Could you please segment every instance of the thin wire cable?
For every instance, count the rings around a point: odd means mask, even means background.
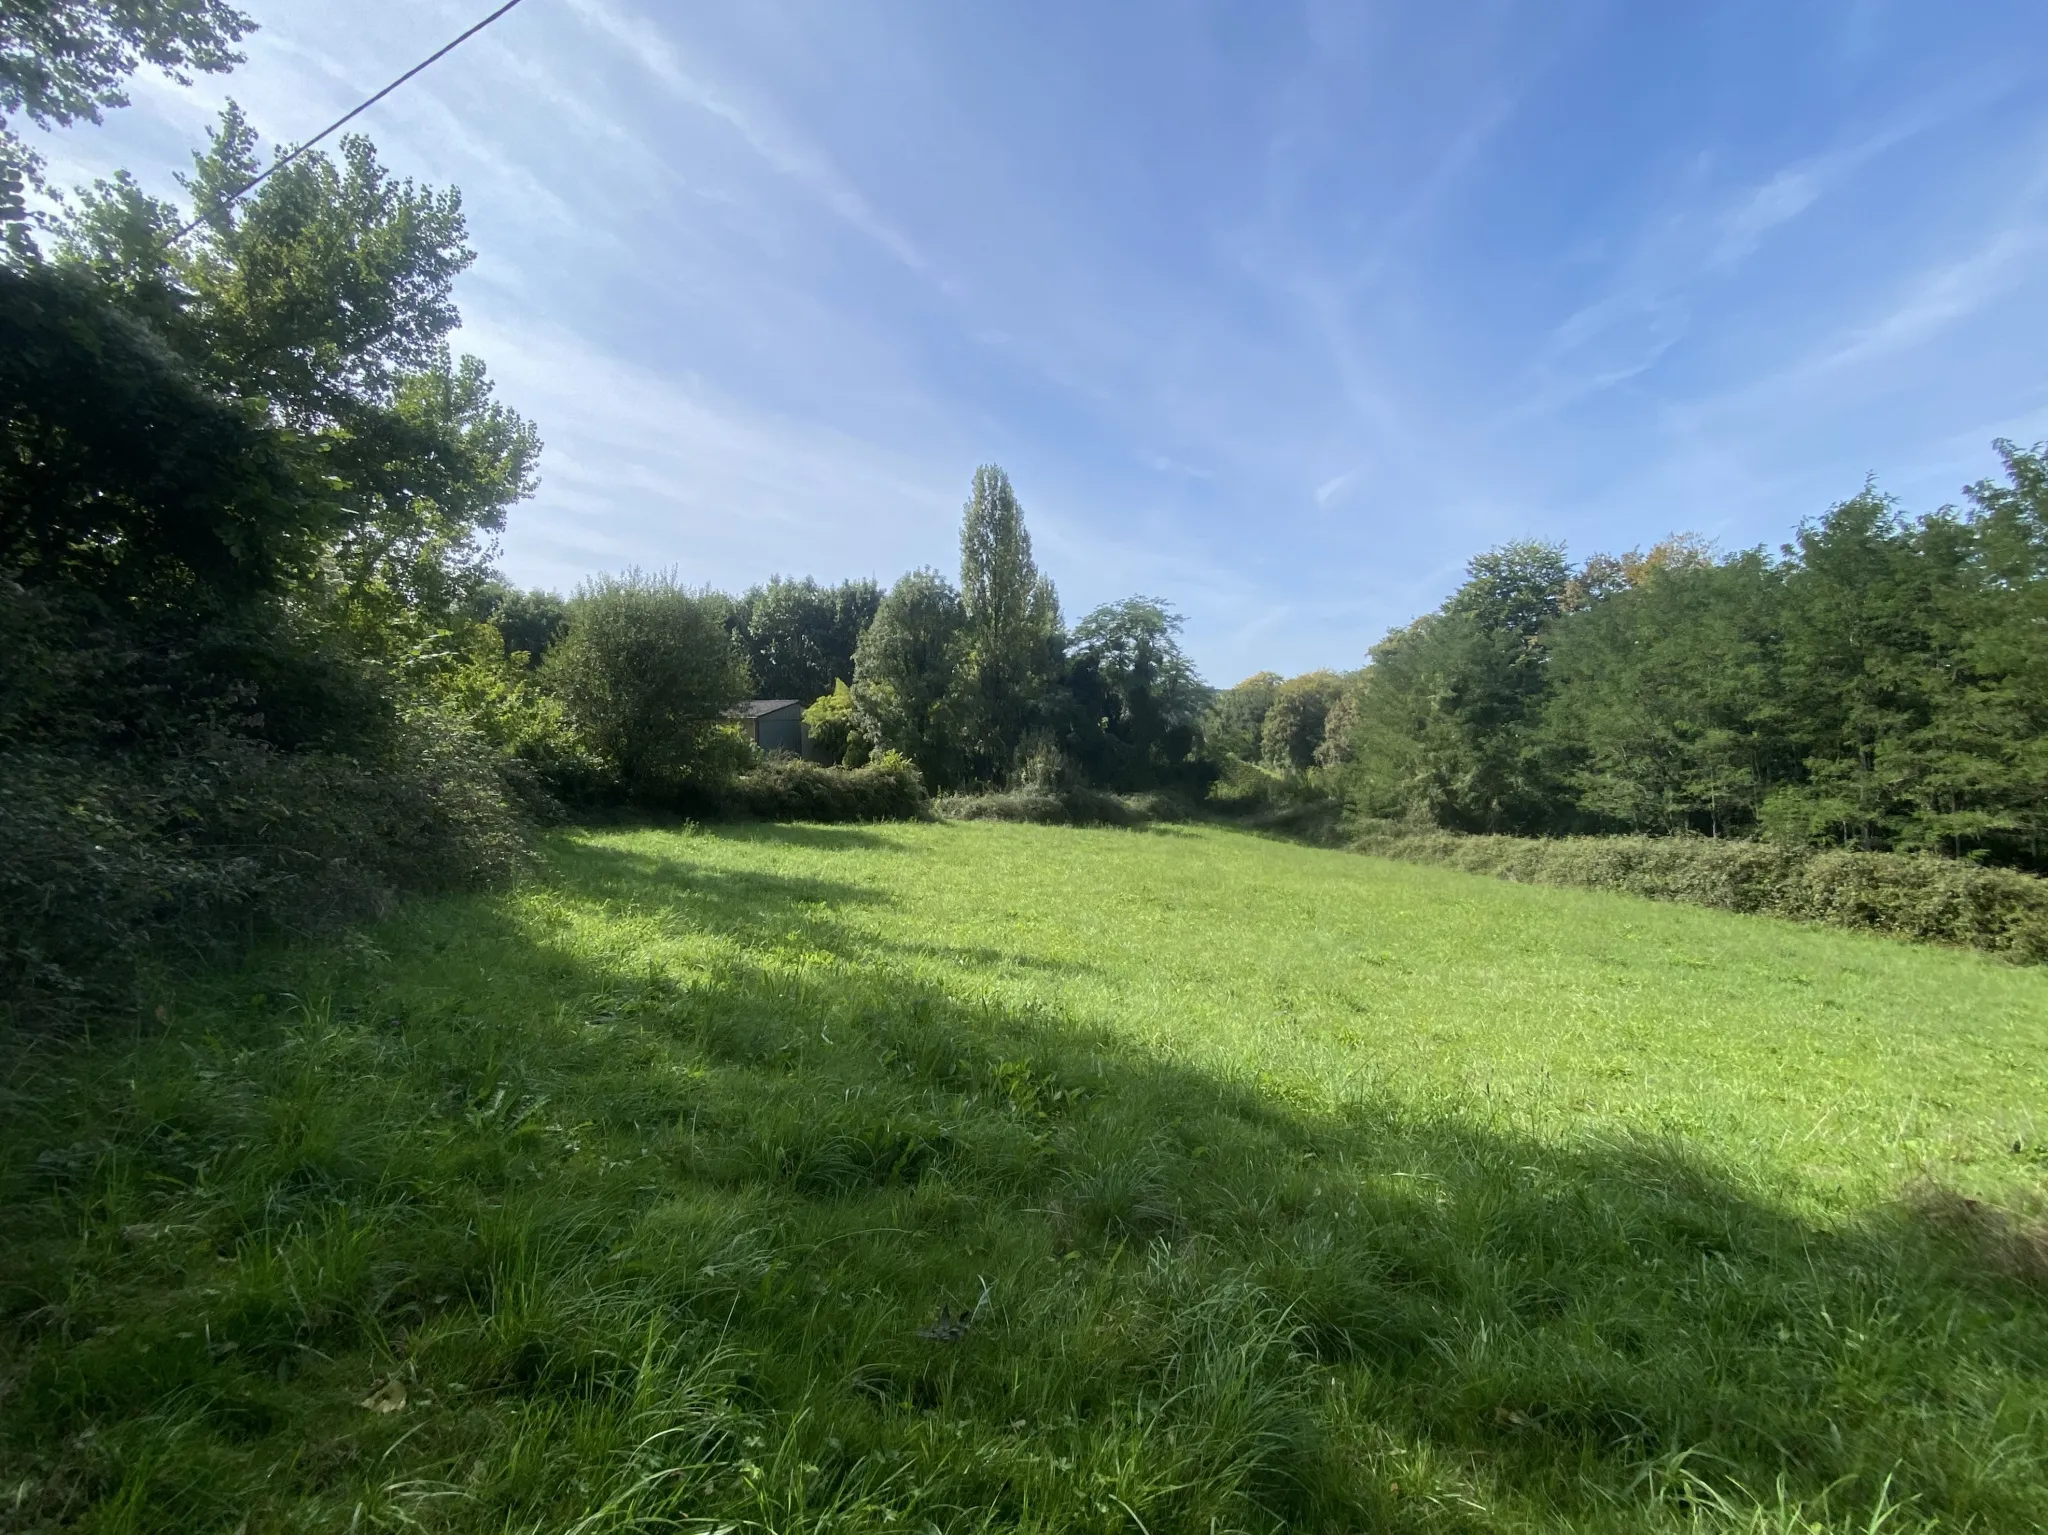
[[[252,179],[181,227],[173,237],[173,243],[184,238],[209,219],[225,211],[249,192],[443,57],[514,9],[522,0],[507,0],[502,5],[441,48],[309,139],[298,145]]]

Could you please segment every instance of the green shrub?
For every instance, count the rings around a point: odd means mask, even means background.
[[[1121,796],[1088,788],[1025,787],[1009,791],[941,796],[935,807],[941,818],[955,820],[997,820],[1023,823],[1086,826],[1136,826],[1158,821],[1189,820],[1193,809],[1179,796],[1163,791]]]
[[[1145,820],[1164,823],[1192,821],[1199,813],[1196,802],[1176,790],[1160,789],[1119,796],[1123,803]]]
[[[507,655],[492,624],[473,623],[449,637],[453,642],[425,683],[434,697],[502,755],[501,771],[536,820],[554,820],[562,803],[587,807],[619,801],[623,790],[613,766],[593,752],[572,728],[561,700],[544,689],[518,652]]]
[[[812,754],[820,760],[849,768],[865,766],[872,752],[872,743],[857,727],[853,697],[847,682],[835,681],[833,690],[816,698],[803,712],[803,719],[809,734]]]
[[[1250,830],[1268,832],[1319,845],[1335,845],[1341,841],[1342,804],[1335,791],[1335,769],[1314,766],[1304,771],[1281,771],[1238,757],[1226,757],[1221,764],[1221,775],[1209,792],[1207,809]]]
[[[764,819],[845,822],[925,819],[930,813],[923,781],[909,759],[891,752],[862,767],[851,769],[827,766],[796,758],[777,758],[738,776],[723,797],[725,811]]]
[[[1611,890],[1739,912],[1765,914],[1989,951],[2023,962],[2048,962],[2048,879],[1931,856],[1799,849],[1768,843],[1688,837],[1588,837],[1549,839],[1463,835],[1390,823],[1363,823],[1351,844],[1358,851],[1416,862],[1436,863],[1527,883]]]
[[[115,1002],[140,968],[213,951],[261,930],[303,930],[384,911],[400,891],[453,889],[496,881],[525,866],[529,818],[498,754],[472,730],[444,713],[423,708],[405,715],[375,757],[315,751],[287,753],[228,733],[197,737],[174,748],[104,758],[80,752],[22,749],[0,753],[0,987],[13,1020],[59,1018],[77,1004]]]
[[[1249,807],[1224,807],[1236,825],[1246,830],[1280,837],[1314,846],[1342,847],[1350,834],[1344,822],[1344,806],[1333,797],[1303,796]]]
[[[726,602],[713,593],[688,591],[669,575],[630,571],[623,576],[598,578],[582,586],[570,603],[568,631],[552,644],[540,672],[583,742],[616,773],[628,794],[645,803],[671,804],[690,800],[724,783],[739,761],[721,738],[731,709],[748,695],[748,678],[725,628]]]

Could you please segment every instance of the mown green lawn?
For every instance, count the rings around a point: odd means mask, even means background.
[[[1969,955],[1597,894],[1529,888],[1207,830],[1085,831],[981,823],[561,834],[545,876],[516,892],[411,904],[381,926],[165,989],[161,1009],[75,1045],[18,1042],[0,1101],[0,1528],[639,1530],[2027,1530],[2048,1527],[2048,974]]]

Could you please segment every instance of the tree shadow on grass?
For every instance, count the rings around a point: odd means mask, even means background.
[[[674,1517],[792,1527],[1092,1528],[1689,1529],[1793,1527],[1788,1511],[1859,1529],[1881,1508],[1988,1530],[2032,1528],[2047,1481],[2048,1311],[2042,1292],[1947,1223],[1893,1207],[1836,1229],[1788,1213],[1675,1143],[1553,1144],[1367,1097],[1327,1110],[1178,1064],[1051,1013],[1012,1011],[903,972],[830,914],[876,895],[852,884],[696,871],[672,912],[734,945],[687,975],[583,948],[496,900],[420,905],[378,934],[386,958],[291,1023],[221,1005],[77,1079],[9,1149],[10,1193],[33,1189],[40,1232],[7,1258],[11,1437],[44,1497],[197,1527],[218,1510],[363,1506],[396,1517],[409,1486],[458,1486],[437,1516],[451,1529],[568,1522],[614,1497],[617,1528]],[[596,910],[650,877],[629,855],[603,850],[558,865],[561,899]],[[382,1377],[437,1406],[386,1415],[353,1404]],[[832,968],[774,953],[792,930]],[[447,968],[484,975],[477,995],[449,996]],[[688,1428],[690,1455],[646,1449]],[[306,962],[281,956],[267,995]],[[691,1359],[690,1392],[659,1386]]]

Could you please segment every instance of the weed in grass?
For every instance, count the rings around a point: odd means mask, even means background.
[[[32,1050],[13,1066],[0,1158],[5,1523],[102,1529],[979,1530],[1837,1531],[2037,1528],[2048,1490],[2048,1295],[2015,1251],[2031,1188],[2048,977],[1979,958],[1608,896],[1511,886],[1230,835],[947,824],[562,836],[549,879],[517,894],[417,903],[358,943],[282,950],[165,999],[168,1017],[121,1040]]]

